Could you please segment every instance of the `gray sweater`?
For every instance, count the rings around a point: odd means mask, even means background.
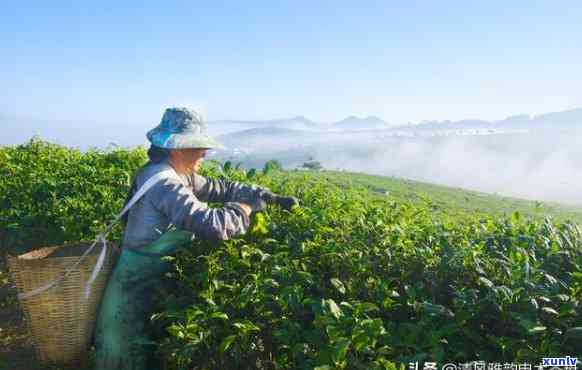
[[[196,238],[211,240],[224,240],[245,233],[250,223],[248,216],[236,202],[242,202],[251,203],[258,191],[264,188],[223,180],[209,179],[195,173],[188,175],[178,175],[167,162],[153,164],[151,163],[142,168],[135,178],[135,185],[138,189],[151,177],[158,172],[172,169],[170,177],[160,181],[149,190],[130,210],[124,236],[124,248],[139,248],[147,245],[158,239],[170,226],[174,226],[178,229],[193,232]],[[209,208],[207,202],[215,202],[224,203],[223,208]]]

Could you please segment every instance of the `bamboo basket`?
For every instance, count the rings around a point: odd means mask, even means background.
[[[44,365],[54,365],[77,366],[83,363],[92,339],[93,332],[101,298],[105,290],[108,279],[117,257],[114,244],[110,242],[102,269],[92,286],[89,298],[85,301],[85,289],[103,246],[98,243],[76,268],[69,273],[58,285],[31,297],[19,299],[35,349],[39,362]],[[19,293],[25,293],[56,280],[68,269],[75,264],[91,244],[69,244],[61,246],[46,247],[18,256],[7,256],[10,273]]]

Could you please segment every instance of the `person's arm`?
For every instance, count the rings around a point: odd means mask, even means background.
[[[255,185],[249,185],[237,182],[220,179],[215,179],[207,178],[194,172],[191,178],[193,186],[192,190],[196,197],[201,200],[207,202],[239,202],[252,203],[261,191],[267,191],[269,189]]]
[[[192,232],[198,237],[209,240],[225,240],[238,235],[244,234],[248,229],[250,222],[249,205],[233,202],[226,202],[223,208],[208,208],[207,204],[199,200],[190,188],[177,179],[171,178],[164,180],[154,187],[150,198],[154,207],[168,217],[169,222],[180,229]]]

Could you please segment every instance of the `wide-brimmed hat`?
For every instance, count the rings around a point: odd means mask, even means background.
[[[198,112],[185,108],[167,108],[159,125],[147,133],[148,140],[154,145],[161,148],[170,149],[204,148],[212,149],[225,148],[208,135],[207,130],[207,126],[203,118]]]

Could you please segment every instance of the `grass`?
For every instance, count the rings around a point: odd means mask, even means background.
[[[434,209],[444,213],[455,215],[462,215],[468,213],[479,213],[497,216],[509,215],[517,211],[524,216],[535,218],[542,218],[549,216],[559,222],[570,220],[582,224],[582,206],[571,206],[550,202],[542,202],[502,196],[496,194],[492,194],[404,179],[351,172],[325,171],[311,172],[311,176],[321,176],[334,183],[343,186],[360,185],[369,189],[371,193],[380,198],[417,203],[431,202]],[[307,171],[285,172],[290,176],[303,176]]]

